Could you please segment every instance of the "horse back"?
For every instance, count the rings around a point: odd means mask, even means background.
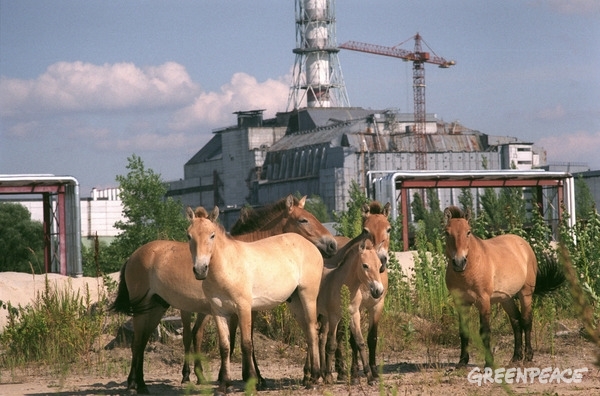
[[[488,263],[494,283],[494,291],[492,297],[496,294],[499,298],[509,294],[511,296],[516,294],[525,287],[535,287],[535,279],[537,271],[537,260],[534,252],[528,242],[518,235],[510,234],[503,234],[487,240],[482,240],[482,245],[484,248],[484,254],[487,258]]]

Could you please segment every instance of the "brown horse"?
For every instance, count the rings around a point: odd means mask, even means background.
[[[240,217],[232,227],[229,234],[235,239],[249,242],[288,232],[296,233],[304,237],[318,247],[324,257],[329,257],[337,252],[337,243],[329,231],[309,212],[304,208],[306,201],[306,195],[299,200],[290,195],[274,203],[257,209],[241,208]],[[190,331],[192,312],[181,311],[184,348],[186,357],[182,371],[183,378],[182,382],[189,382],[190,368],[190,347],[193,339],[194,353],[194,369],[198,383],[204,382],[200,357],[200,347],[202,342],[204,330],[210,316],[207,312],[198,314],[193,328]],[[233,316],[230,325],[232,332],[230,340],[232,353],[235,342],[235,336],[237,324],[237,319]],[[255,366],[260,383],[264,382],[255,361]]]
[[[293,233],[287,233],[251,242],[237,241],[226,233],[217,221],[219,210],[216,206],[209,216],[203,208],[198,208],[195,212],[188,208],[190,223],[188,230],[189,245],[192,257],[194,277],[202,281],[201,286],[210,304],[213,317],[216,321],[219,338],[221,363],[218,392],[225,393],[230,385],[230,335],[229,320],[232,315],[239,317],[242,355],[242,373],[244,379],[257,378],[252,356],[253,347],[252,332],[252,311],[271,309],[286,301],[305,334],[308,346],[306,364],[304,370],[304,381],[307,386],[314,385],[320,376],[317,330],[317,300],[323,269],[323,259],[318,249],[303,237]]]
[[[336,331],[342,316],[342,309],[341,288],[345,285],[349,291],[350,330],[354,341],[353,343],[361,357],[364,372],[367,377],[368,383],[372,384],[373,378],[365,349],[365,343],[362,334],[360,312],[365,292],[374,300],[380,300],[385,290],[381,280],[380,268],[382,264],[377,253],[379,246],[373,247],[372,235],[365,230],[362,234],[350,241],[338,251],[335,256],[326,260],[318,302],[319,320],[321,324],[319,335],[320,340],[319,345],[323,378],[326,383],[332,383],[332,371],[334,358],[337,348]]]
[[[446,285],[458,308],[461,351],[458,366],[465,366],[469,360],[468,346],[469,342],[469,334],[463,321],[468,307],[474,304],[478,309],[480,317],[480,333],[485,351],[485,364],[487,368],[493,365],[493,357],[490,347],[490,320],[491,304],[500,303],[510,320],[514,335],[514,351],[511,362],[523,361],[523,332],[525,336],[525,361],[533,360],[533,351],[531,345],[532,315],[532,294],[540,294],[555,289],[565,279],[555,273],[546,272],[542,274],[538,272],[538,263],[534,252],[528,242],[516,235],[506,234],[483,240],[472,234],[469,223],[470,210],[464,214],[459,208],[452,206],[445,209],[444,218],[446,245],[446,254],[448,261],[446,272]],[[516,303],[514,297],[520,300],[520,310]]]
[[[169,306],[180,309],[182,314],[184,342],[186,357],[182,371],[184,382],[189,379],[189,369],[188,354],[192,336],[190,330],[191,312],[198,312],[198,318],[194,331],[196,344],[194,349],[199,350],[201,335],[198,329],[206,316],[210,314],[210,305],[191,270],[192,262],[188,243],[169,241],[153,241],[137,249],[122,267],[117,297],[110,308],[114,311],[133,315],[133,327],[134,331],[131,367],[127,382],[127,389],[137,389],[138,393],[149,393],[143,375],[144,351],[150,336],[160,321]],[[337,246],[331,233],[313,216],[303,208],[306,199],[296,200],[291,195],[267,207],[261,213],[263,218],[268,221],[260,227],[255,239],[263,237],[269,233],[294,232],[300,234],[320,248],[326,256],[334,253]],[[195,370],[199,382],[203,380],[202,368],[197,354]]]
[[[368,204],[366,203],[361,207],[363,230],[373,235],[374,245],[378,247],[377,253],[382,264],[380,268],[381,279],[384,289],[383,294],[375,300],[367,290],[362,290],[362,296],[356,296],[361,299],[360,311],[366,310],[369,318],[367,341],[369,356],[369,364],[373,378],[377,378],[379,374],[376,358],[378,335],[378,324],[383,313],[385,298],[388,288],[388,279],[387,264],[389,260],[389,249],[391,226],[388,220],[391,206],[389,202],[383,207],[378,201],[373,201]],[[336,353],[336,370],[338,374],[338,381],[344,381],[346,372],[344,365],[345,360],[340,347],[340,341],[344,334],[344,329],[339,328],[338,333],[338,349]],[[352,351],[352,360],[351,373],[353,380],[357,380],[359,371],[358,364],[358,356],[359,348],[351,332],[349,338]],[[336,236],[339,248],[349,241],[349,238]]]

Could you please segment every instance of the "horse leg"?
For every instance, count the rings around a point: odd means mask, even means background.
[[[333,383],[332,373],[326,373],[326,348],[329,332],[329,319],[321,315],[319,318],[320,325],[318,334],[319,344],[319,353],[321,373],[324,383]],[[308,353],[307,355],[307,359],[304,370],[305,382],[310,372],[309,368]]]
[[[337,373],[337,380],[340,381],[345,382],[347,376],[346,369],[346,365],[344,353],[346,336],[350,330],[346,326],[339,326],[336,332],[337,342],[337,346],[335,354],[335,370]]]
[[[194,372],[197,378],[197,384],[207,383],[203,373],[202,362],[200,357],[201,355],[201,347],[205,328],[211,316],[203,313],[197,313],[197,317],[194,326],[192,330],[194,350]]]
[[[257,379],[256,373],[253,360],[253,350],[252,327],[252,312],[250,306],[246,308],[242,307],[238,311],[239,324],[241,341],[242,359],[242,376],[245,382],[253,378]],[[231,334],[227,334],[228,338]]]
[[[134,331],[133,340],[131,348],[132,352],[132,358],[131,369],[127,381],[127,389],[136,389],[138,394],[149,394],[148,389],[145,383],[143,370],[144,350],[153,331],[159,323],[167,308],[160,305],[155,305],[147,312],[142,314],[134,315],[132,321]]]
[[[367,343],[369,351],[369,363],[373,377],[378,379],[379,375],[379,368],[377,364],[376,360],[378,337],[378,324],[381,318],[383,311],[384,305],[382,297],[380,302],[369,312],[369,329],[367,337]]]
[[[231,384],[230,373],[230,341],[229,317],[217,315],[214,315],[215,324],[216,324],[219,341],[219,347],[221,362],[221,364],[218,376],[219,385],[216,392],[218,394],[226,394]]]
[[[459,334],[461,342],[461,349],[459,361],[457,365],[457,368],[463,367],[467,365],[469,361],[470,355],[469,357],[468,349],[470,338],[469,330],[467,324],[465,323],[465,319],[468,313],[468,307],[463,305],[458,304],[457,307],[459,327]]]
[[[351,380],[352,384],[359,384],[359,367],[358,360],[359,348],[357,342],[350,330],[349,342],[351,347]]]
[[[337,348],[337,344],[336,333],[339,322],[339,318],[331,318],[330,316],[329,320],[330,320],[328,328],[327,338],[325,348],[325,366],[323,370],[323,378],[325,383],[329,384],[333,383],[333,377],[332,372],[335,356],[335,352]]]
[[[304,334],[307,340],[307,355],[305,360],[303,384],[308,388],[313,387],[317,382],[320,376],[320,342],[319,344],[320,335],[317,330],[316,301],[310,299],[300,293],[296,293],[290,297],[288,304],[290,310]]]
[[[493,356],[491,350],[491,344],[490,346],[491,336],[490,321],[491,307],[490,298],[483,298],[479,300],[478,308],[480,315],[480,334],[484,348],[485,356],[485,367],[493,367]]]
[[[532,318],[532,291],[528,292],[522,291],[519,295],[520,302],[521,308],[521,327],[523,328],[525,336],[525,361],[533,361],[533,350],[531,344]]]
[[[350,325],[351,332],[353,336],[358,353],[360,354],[361,362],[363,366],[363,372],[367,378],[367,382],[370,386],[373,382],[373,378],[367,357],[365,341],[361,329],[361,321],[360,310],[357,309],[355,313],[351,316]]]
[[[182,324],[183,333],[184,355],[184,361],[182,371],[182,383],[190,382],[190,348],[192,340],[191,327],[191,319],[192,313],[190,312],[181,310],[180,313]]]
[[[514,349],[513,356],[510,362],[517,362],[523,360],[522,345],[522,334],[523,332],[521,326],[521,315],[519,310],[513,298],[509,298],[501,303],[502,306],[508,316],[513,330],[514,338]]]
[[[256,358],[255,353],[254,347],[252,347],[252,359],[257,379],[257,385],[258,389],[263,389],[266,385],[266,380],[262,376],[259,369]],[[238,323],[237,316],[230,322],[235,323],[231,328],[235,329],[232,333],[231,340],[232,350],[233,352],[233,346],[235,342],[235,331],[237,329]],[[252,340],[254,335],[254,325],[256,317],[257,312],[252,312],[252,329],[251,327],[252,335]]]

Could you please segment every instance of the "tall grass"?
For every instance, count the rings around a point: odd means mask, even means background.
[[[14,307],[7,303],[9,313],[7,325],[4,332],[0,335],[0,342],[5,352],[0,358],[3,365],[9,367],[16,366],[32,362],[44,362],[50,367],[73,363],[89,352],[95,340],[99,337],[103,329],[104,317],[102,302],[93,308],[88,288],[83,295],[74,292],[70,286],[60,290],[52,289],[46,277],[44,290],[39,293],[31,305]]]

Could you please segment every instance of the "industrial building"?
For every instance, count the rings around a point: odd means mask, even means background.
[[[423,52],[420,34],[414,35],[415,49],[411,51],[353,42],[337,46],[335,32],[335,4],[333,0],[296,0],[296,48],[292,50],[296,55],[287,111],[279,113],[273,118],[264,119],[262,109],[239,109],[236,124],[214,130],[212,139],[184,164],[184,179],[169,183],[168,195],[181,200],[186,205],[212,207],[217,204],[224,212],[223,221],[227,228],[238,218],[238,210],[245,205],[260,206],[277,200],[291,193],[320,196],[331,212],[346,210],[351,183],[355,182],[367,192],[367,172],[372,171],[496,170],[509,169],[528,170],[546,165],[545,151],[530,142],[524,142],[514,137],[491,136],[455,122],[448,123],[426,111],[424,68],[429,62],[445,69],[457,63]],[[414,113],[401,113],[392,109],[372,110],[350,106],[338,58],[340,48],[396,57],[413,63]],[[453,201],[450,194],[442,203]]]

